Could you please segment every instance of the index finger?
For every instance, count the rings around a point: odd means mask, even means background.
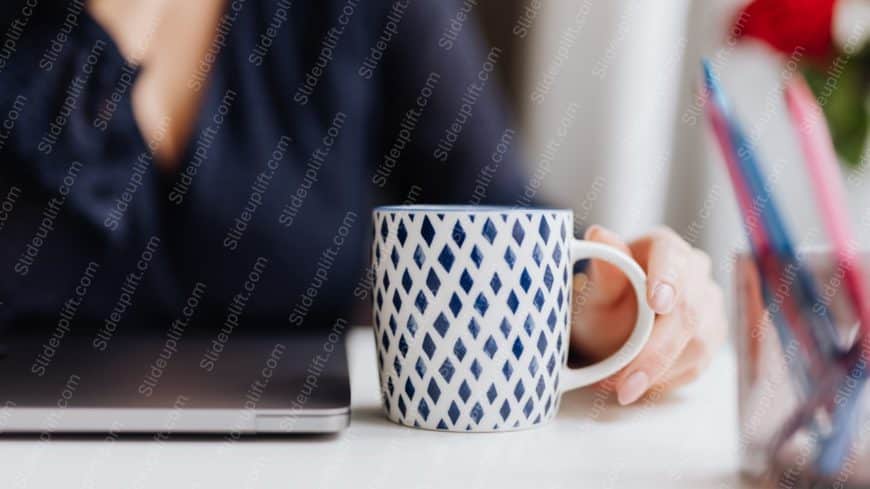
[[[671,312],[682,294],[689,260],[691,253],[691,247],[675,233],[668,229],[653,232],[647,239],[645,243],[648,247],[648,252],[638,254],[646,257],[647,287],[647,300],[651,308],[658,314],[667,314]]]

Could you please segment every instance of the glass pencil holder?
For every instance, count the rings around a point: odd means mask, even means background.
[[[738,254],[735,261],[735,294],[738,366],[739,459],[741,474],[750,487],[803,488],[870,488],[870,389],[864,389],[865,355],[858,361],[832,367],[833,362],[811,362],[803,345],[810,343],[802,331],[816,332],[809,328],[801,330],[794,327],[795,323],[817,325],[823,316],[833,327],[839,346],[845,348],[856,342],[857,322],[849,304],[842,270],[835,256],[823,250],[808,250],[798,254],[797,266],[765,271],[764,280],[753,256],[746,253]],[[810,305],[796,299],[794,291],[806,277],[814,287],[817,300]],[[865,253],[860,256],[866,265],[869,256]]]

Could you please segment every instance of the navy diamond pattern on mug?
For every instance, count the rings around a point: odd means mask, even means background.
[[[566,238],[572,228],[570,212],[436,212],[413,210],[406,212],[376,212],[373,254],[375,276],[382,277],[374,293],[374,325],[382,368],[380,382],[385,409],[389,418],[404,425],[443,430],[491,430],[523,428],[550,420],[558,409],[559,368],[566,361],[570,289],[570,263]]]

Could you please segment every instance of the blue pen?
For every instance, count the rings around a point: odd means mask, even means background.
[[[843,352],[838,344],[838,334],[827,307],[823,304],[811,276],[801,264],[790,239],[782,218],[763,175],[752,147],[737,121],[730,112],[727,98],[718,83],[708,62],[704,59],[703,64],[706,85],[711,95],[710,99],[727,121],[729,132],[742,173],[758,205],[762,220],[769,235],[773,250],[782,257],[784,262],[795,267],[799,296],[797,302],[803,306],[812,325],[811,332],[824,359],[832,359]]]
[[[743,223],[749,238],[750,249],[761,276],[761,291],[764,302],[771,311],[771,319],[784,353],[798,343],[787,319],[780,309],[771,309],[775,298],[768,279],[768,264],[776,265],[775,256],[769,253],[769,241],[766,227],[757,228],[750,222],[752,210],[749,191],[746,187],[746,177],[737,162],[736,149],[726,127],[727,123],[722,108],[728,106],[721,91],[714,83],[712,73],[708,65],[704,63],[707,94],[714,102],[707,108],[715,131],[742,211]],[[812,386],[812,378],[802,354],[793,367],[791,378],[795,383],[795,390],[800,398],[808,395]],[[817,352],[808,353],[818,357]]]

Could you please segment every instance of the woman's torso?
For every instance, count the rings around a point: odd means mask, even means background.
[[[149,142],[137,124],[131,104],[133,83],[149,66],[137,70],[126,63],[108,32],[74,2],[42,2],[10,57],[0,53],[0,108],[17,109],[13,129],[0,134],[0,151],[11,164],[0,173],[20,193],[0,230],[0,268],[14,271],[0,286],[1,313],[8,319],[44,317],[54,322],[69,299],[77,299],[74,315],[89,324],[150,322],[180,317],[191,295],[196,296],[196,316],[214,325],[241,314],[249,323],[321,327],[368,298],[365,273],[370,209],[376,201],[400,202],[406,198],[436,202],[469,202],[508,203],[523,190],[514,167],[513,131],[499,110],[496,83],[481,83],[482,60],[470,27],[454,51],[439,48],[438,37],[449,19],[450,6],[436,2],[288,2],[284,0],[228,0],[210,46],[186,84],[202,98],[174,172],[155,169]],[[472,82],[476,85],[472,123],[462,114]],[[20,18],[22,1],[2,8]],[[496,168],[481,181],[478,172],[486,165]],[[450,159],[436,156],[449,143]],[[462,122],[461,138],[448,130]],[[51,201],[66,192],[64,202]]]

